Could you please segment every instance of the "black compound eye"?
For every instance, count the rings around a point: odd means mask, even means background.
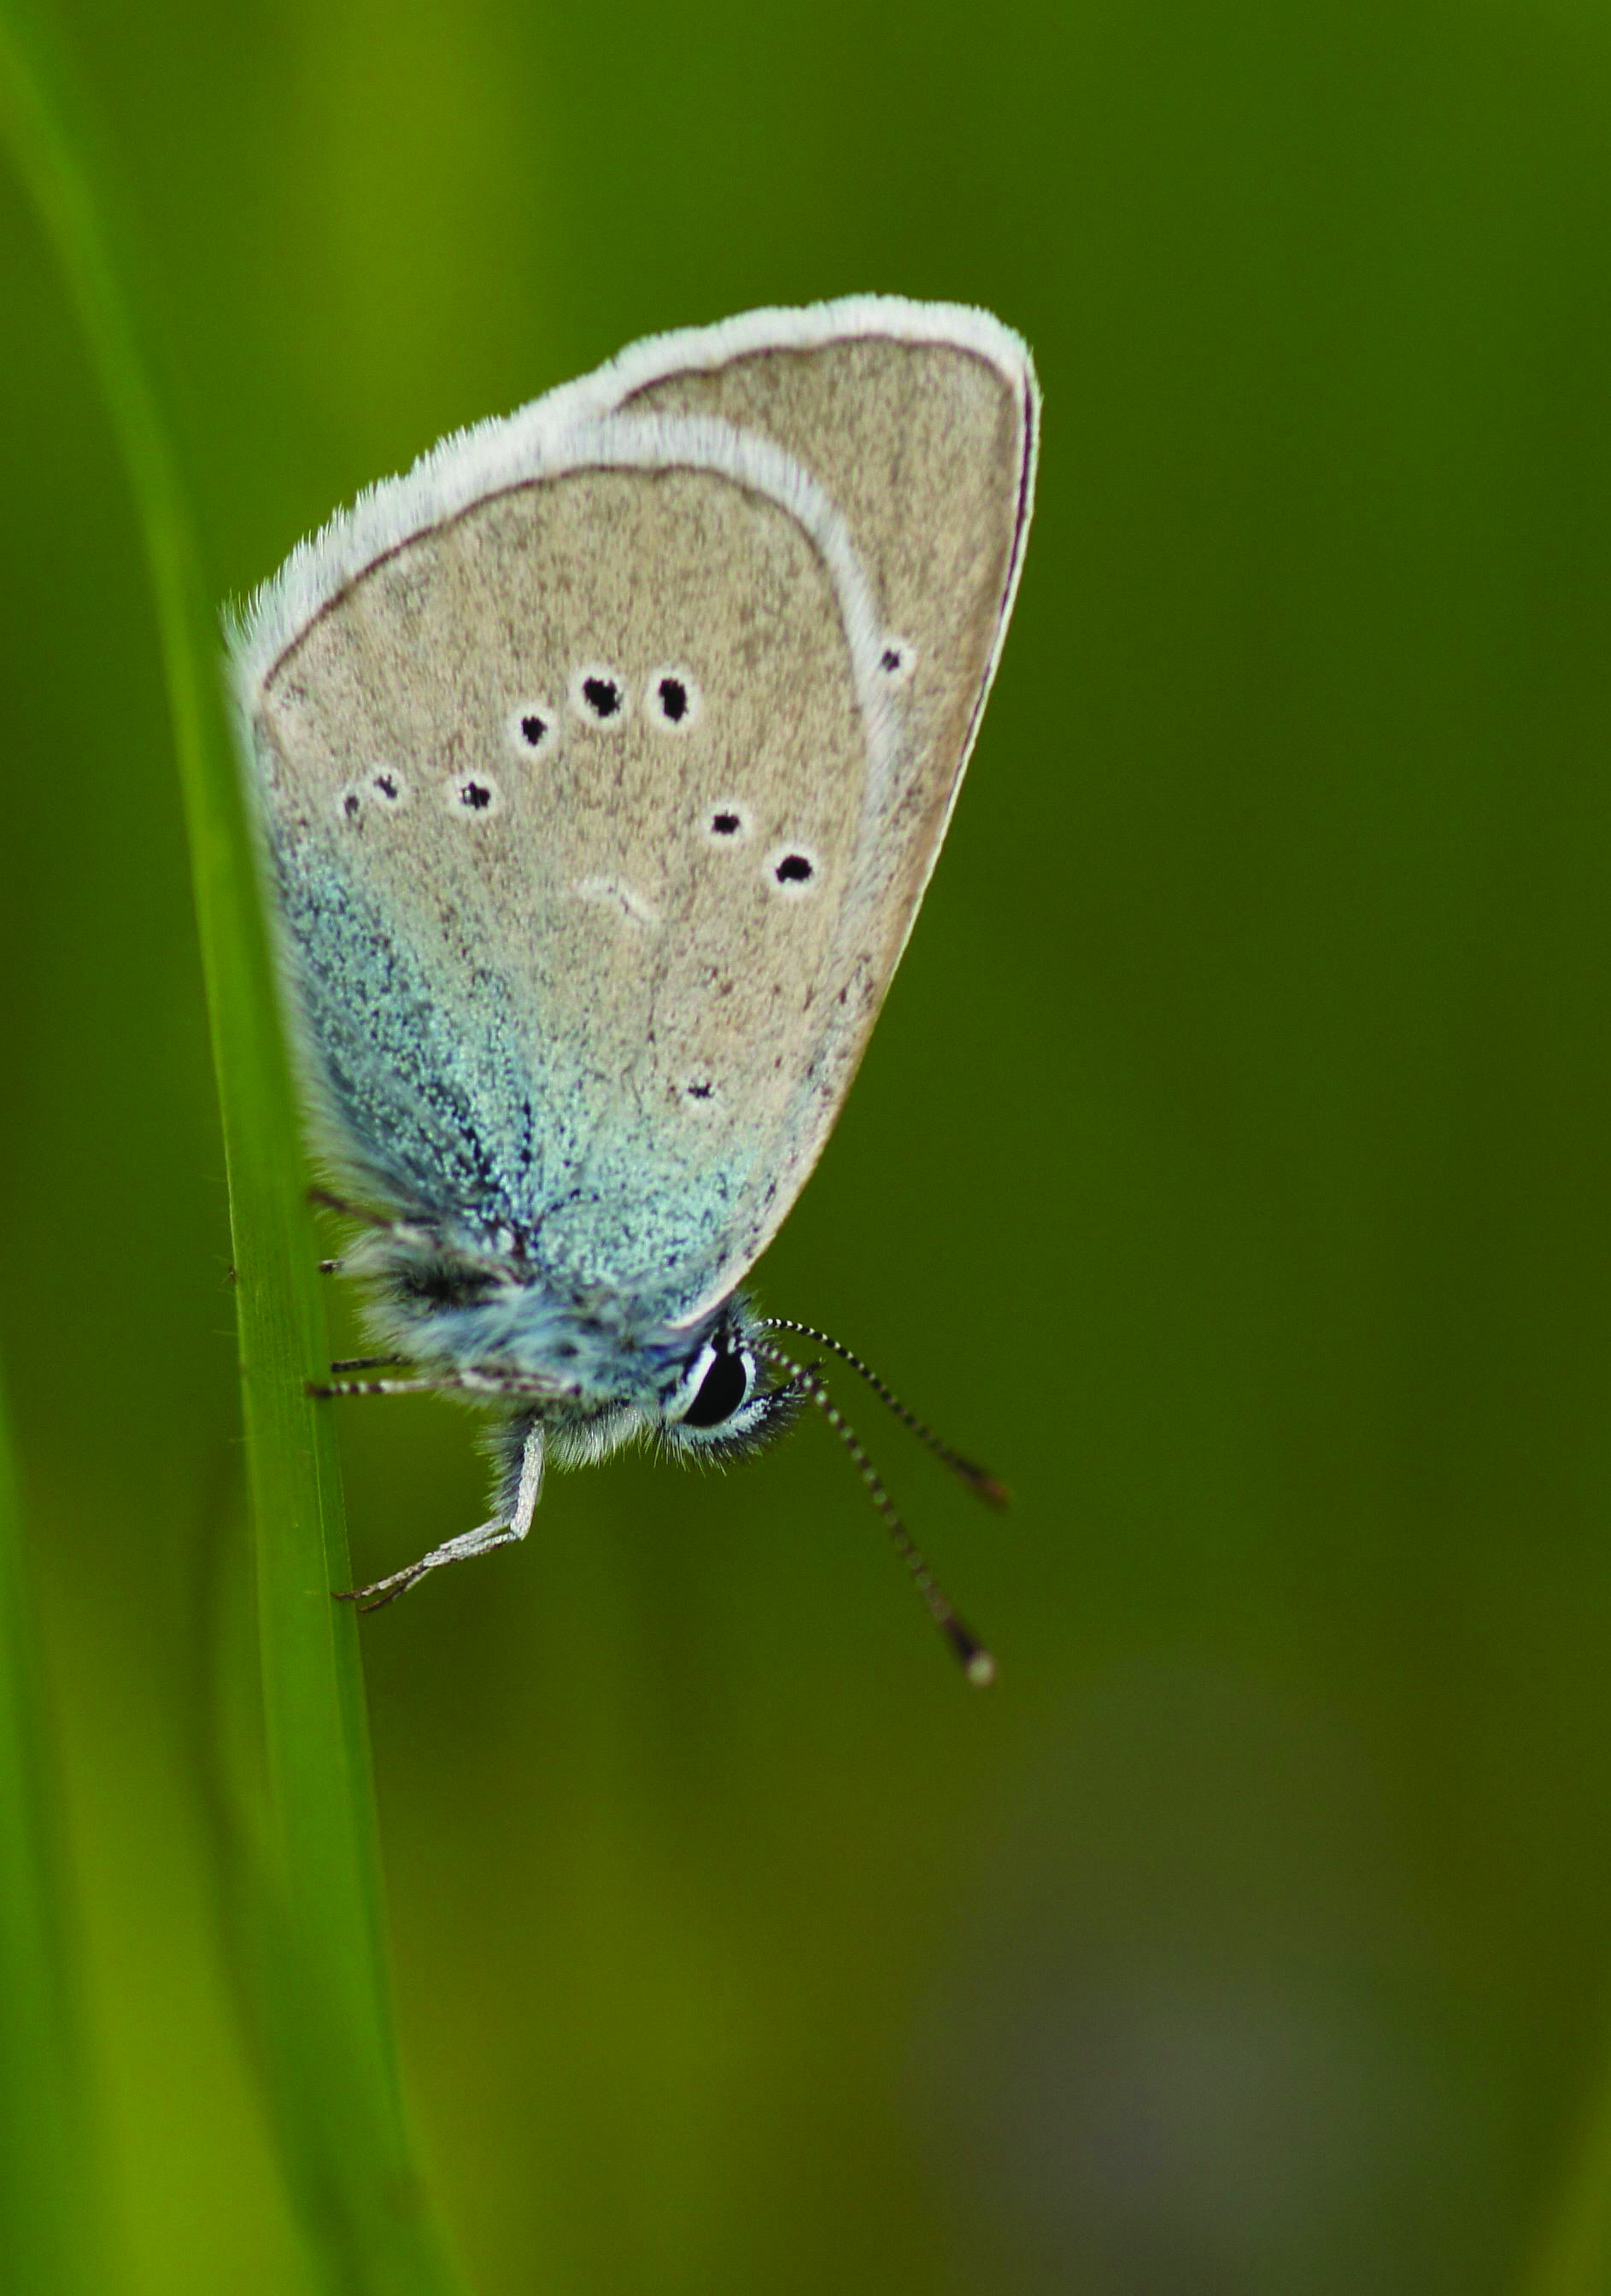
[[[719,1348],[689,1406],[682,1416],[682,1425],[704,1429],[724,1424],[746,1400],[751,1374],[742,1353]]]

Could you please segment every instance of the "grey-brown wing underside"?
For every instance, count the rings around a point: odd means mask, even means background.
[[[884,954],[892,972],[933,867],[999,658],[1028,538],[1038,447],[1039,392],[1028,349],[1015,334],[980,310],[867,296],[800,310],[767,311],[645,341],[557,397],[569,407],[711,415],[777,440],[810,472],[845,518],[880,614],[885,675],[899,695],[906,738],[870,866],[880,874]]]
[[[366,560],[345,529],[333,529],[262,603],[240,650],[251,742],[307,1037],[337,1146],[404,1204],[517,1233],[557,1281],[625,1292],[676,1320],[730,1289],[796,1193],[830,1123],[881,993],[881,931],[863,884],[871,823],[884,812],[893,755],[891,716],[876,688],[874,616],[836,521],[784,457],[706,424],[606,424],[538,472],[475,490],[445,449],[433,522]],[[361,514],[375,532],[398,515],[382,491]],[[491,428],[457,448],[497,467]]]

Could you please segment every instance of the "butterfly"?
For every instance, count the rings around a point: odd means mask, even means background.
[[[1020,575],[1033,500],[1040,397],[1025,344],[986,313],[872,296],[745,316],[648,340],[514,414],[452,436],[303,542],[230,625],[242,752],[265,841],[288,1000],[322,1152],[366,1226],[339,1267],[364,1280],[380,1356],[337,1370],[406,1369],[322,1392],[456,1392],[497,1411],[494,1516],[353,1596],[374,1607],[441,1565],[525,1537],[548,1463],[587,1463],[645,1436],[674,1453],[727,1460],[761,1446],[810,1401],[844,1436],[938,1622],[976,1680],[990,1660],[941,1595],[818,1374],[783,1334],[851,1353],[807,1326],[761,1316],[741,1285],[799,1193],[838,1114],[933,869],[999,656]],[[986,1496],[999,1488],[901,1412]]]

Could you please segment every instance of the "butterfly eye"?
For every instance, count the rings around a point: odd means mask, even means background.
[[[593,664],[579,668],[573,675],[571,692],[571,705],[576,713],[587,722],[601,727],[616,726],[623,723],[627,707],[627,685],[620,674],[606,666]]]
[[[711,1359],[690,1402],[681,1415],[682,1426],[709,1430],[724,1424],[748,1399],[754,1365],[747,1353],[727,1347],[707,1347],[691,1368],[695,1370],[707,1354]]]
[[[644,707],[652,722],[665,731],[681,733],[691,729],[701,713],[701,693],[696,683],[686,668],[674,666],[653,671],[646,685]]]

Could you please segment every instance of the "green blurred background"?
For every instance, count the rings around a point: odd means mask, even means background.
[[[958,1683],[826,1430],[722,1480],[630,1461],[551,1485],[535,1538],[372,1620],[365,1631],[407,2071],[434,2185],[482,2296],[704,2290],[1099,2296],[1401,2296],[1524,2289],[1579,2193],[1611,2052],[1611,1224],[1607,1198],[1611,521],[1611,17],[1576,0],[1046,6],[592,9],[462,0],[268,6],[65,0],[58,10],[143,240],[219,587],[243,591],[334,504],[456,425],[512,406],[651,330],[864,288],[984,302],[1031,339],[1048,402],[1039,515],[1012,638],[945,859],[839,1134],[762,1272],[766,1303],[840,1332],[1016,1493],[1004,1521],[978,1512],[869,1401],[856,1413],[912,1523],[1003,1669],[986,1698]],[[222,1168],[154,626],[125,486],[78,335],[16,185],[0,178],[4,747],[3,1345],[23,1443],[95,2080],[128,2289],[275,2294],[304,2284],[230,1948],[229,1769],[251,1650]],[[358,1567],[373,1577],[479,1518],[482,1476],[465,1422],[440,1405],[354,1406],[343,1434]]]

